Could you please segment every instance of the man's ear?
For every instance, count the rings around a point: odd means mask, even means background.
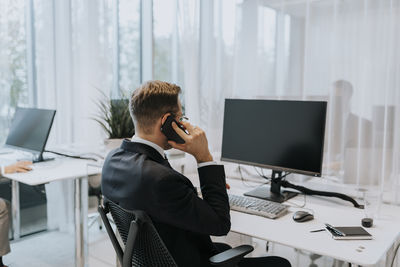
[[[164,114],[162,118],[161,123],[163,125],[168,117],[169,115],[170,117],[171,113],[167,113],[165,114]]]

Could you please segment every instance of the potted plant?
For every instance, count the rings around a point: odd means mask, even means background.
[[[99,108],[100,114],[92,119],[98,122],[108,135],[108,139],[105,140],[105,144],[108,151],[109,150],[119,147],[121,143],[124,138],[131,138],[134,134],[134,126],[129,110],[129,100],[124,97],[121,99],[112,99],[103,94],[103,100],[96,103]]]

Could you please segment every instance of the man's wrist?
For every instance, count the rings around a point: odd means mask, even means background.
[[[205,156],[200,156],[196,157],[196,160],[198,164],[202,164],[201,163],[213,161],[213,158],[211,154],[209,153],[207,154],[203,155]]]

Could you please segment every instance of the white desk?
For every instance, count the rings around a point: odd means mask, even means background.
[[[87,218],[86,220],[88,205],[88,185],[87,176],[101,173],[101,168],[93,166],[93,161],[75,159],[61,158],[57,158],[52,161],[38,163],[34,165],[33,171],[26,173],[5,174],[4,177],[12,180],[12,212],[13,222],[14,238],[18,239],[20,235],[19,198],[19,182],[31,185],[38,185],[61,180],[74,179],[74,196],[75,242],[75,258],[77,267],[88,266],[87,257],[87,246],[88,242],[87,233]]]
[[[268,219],[235,211],[231,211],[231,231],[260,239],[277,243],[302,250],[308,251],[317,254],[327,256],[350,263],[363,266],[372,266],[378,263],[385,254],[400,237],[400,206],[382,205],[379,219],[374,220],[374,226],[366,230],[373,235],[374,240],[334,240],[327,231],[311,233],[309,232],[313,230],[324,228],[324,223],[328,223],[336,226],[360,226],[364,214],[363,210],[353,208],[350,202],[337,201],[330,198],[325,198],[313,196],[307,196],[307,200],[305,208],[314,210],[315,219],[311,221],[302,223],[297,223],[292,220],[292,213],[302,208],[290,207],[290,212],[282,217],[275,220]],[[252,189],[245,185],[239,180],[235,179],[227,179],[232,189],[227,192],[234,194],[241,194]],[[296,204],[301,206],[304,202],[304,196],[300,195],[289,201],[288,205]],[[192,182],[198,187],[198,179],[191,176]],[[246,182],[246,184],[256,184],[254,183]]]

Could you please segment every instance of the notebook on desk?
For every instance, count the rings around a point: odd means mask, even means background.
[[[332,238],[339,240],[368,240],[372,239],[372,235],[366,231],[363,227],[356,226],[354,227],[336,227],[334,228],[338,230],[344,234],[344,236],[336,233],[335,232],[328,229],[328,231],[332,234]]]

